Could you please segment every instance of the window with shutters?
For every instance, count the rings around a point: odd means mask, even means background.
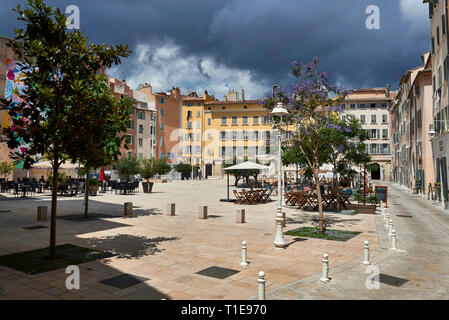
[[[237,117],[238,116],[232,116],[232,125],[237,125],[238,124]]]
[[[366,118],[364,114],[361,114],[360,117],[360,121],[362,124],[366,122],[366,119],[364,118]]]
[[[372,114],[371,117],[371,123],[376,123],[377,122],[376,115],[377,114]]]
[[[227,125],[227,120],[226,116],[222,116],[221,119],[221,125]]]

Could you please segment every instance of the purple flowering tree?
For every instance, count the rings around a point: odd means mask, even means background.
[[[292,73],[296,80],[288,89],[279,88],[261,102],[265,108],[272,110],[278,102],[282,102],[290,114],[285,118],[287,126],[295,128],[294,138],[289,139],[286,143],[299,153],[298,157],[314,179],[318,199],[319,219],[319,232],[323,234],[325,232],[321,190],[319,177],[320,167],[324,164],[330,162],[329,158],[334,150],[331,137],[333,132],[344,132],[345,128],[340,125],[340,115],[343,111],[341,104],[349,92],[329,82],[329,74],[318,70],[319,57],[315,57],[310,63],[303,65],[295,61],[291,63]]]

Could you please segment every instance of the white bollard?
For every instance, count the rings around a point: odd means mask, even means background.
[[[365,241],[364,244],[364,259],[363,264],[368,265],[370,264],[369,257],[369,241]]]
[[[389,218],[389,214],[387,211],[385,218],[385,229],[389,228],[388,227],[389,221],[390,219]]]
[[[386,210],[385,205],[383,202],[381,205],[381,216],[384,217],[385,217]]]
[[[240,265],[243,267],[248,266],[247,257],[247,243],[246,241],[242,241],[242,261]]]
[[[391,241],[391,245],[392,245],[391,249],[393,250],[397,250],[397,238],[396,231],[394,230],[392,230]]]
[[[389,221],[389,231],[388,236],[391,236],[392,235],[393,225],[393,221],[391,218]]]
[[[265,273],[262,271],[260,271],[258,275],[259,276],[258,281],[258,300],[265,300],[265,284],[266,280],[264,279],[265,277]]]
[[[322,263],[323,263],[322,276],[320,280],[320,281],[325,282],[329,282],[330,280],[328,276],[329,268],[329,262],[328,255],[326,252],[323,256]]]

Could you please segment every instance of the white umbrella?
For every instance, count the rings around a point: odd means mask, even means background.
[[[49,161],[45,161],[37,163],[36,163],[31,167],[38,169],[52,169],[53,167],[51,162]],[[68,162],[67,163],[63,163],[60,167],[60,169],[76,169],[78,168],[78,164],[77,163],[75,164]]]
[[[269,167],[249,161],[248,161],[229,167],[223,169],[226,170],[254,170],[256,169],[261,170],[265,170],[269,169]],[[219,201],[225,201],[229,202],[229,172],[227,175],[227,199],[223,199]]]
[[[228,167],[223,170],[255,170],[253,169],[265,170],[269,169],[269,167],[264,165],[259,164],[249,161],[247,161],[230,167]]]

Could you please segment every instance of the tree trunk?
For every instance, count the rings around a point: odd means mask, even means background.
[[[324,234],[324,216],[322,202],[322,198],[320,186],[319,175],[319,174],[315,172],[312,174],[314,174],[316,186],[317,195],[318,199],[319,219],[319,232],[320,234]]]
[[[57,205],[58,183],[58,175],[59,171],[58,156],[59,155],[55,154],[54,158],[53,171],[52,194],[51,217],[51,221],[50,238],[49,259],[56,259],[56,219]]]
[[[90,168],[86,167],[86,173],[85,190],[85,210],[84,214],[85,218],[88,218],[88,208],[89,190],[89,174]]]

